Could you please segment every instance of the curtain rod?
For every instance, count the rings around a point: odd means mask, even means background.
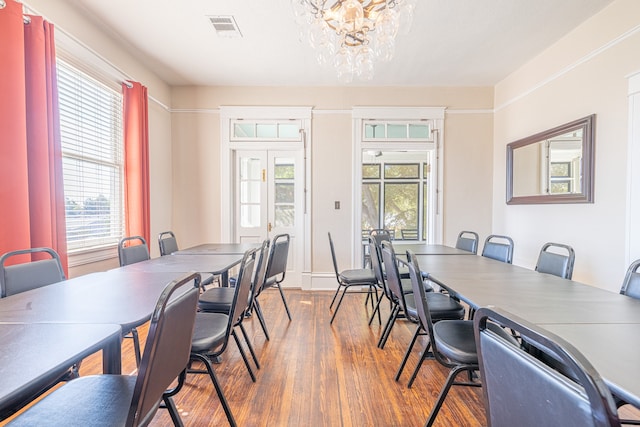
[[[60,27],[56,26],[56,31],[59,31],[71,40],[76,43],[88,52],[96,57],[104,64],[113,70],[117,76],[111,76],[117,81],[124,84],[130,88],[134,86],[128,80],[135,80],[104,57],[71,34]],[[152,101],[167,111],[171,112],[170,108],[159,100],[148,94],[147,93],[148,99]],[[23,2],[23,6],[35,14],[42,16],[46,19],[49,20],[30,6]],[[0,10],[6,6],[6,0],[0,0]],[[25,15],[24,19],[25,23],[30,23],[31,21],[29,17]]]

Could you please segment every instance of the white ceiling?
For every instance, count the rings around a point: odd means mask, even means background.
[[[306,40],[300,40],[288,0],[66,0],[96,25],[103,28],[171,85],[278,86],[317,86],[340,85],[335,72],[330,66],[319,66]],[[419,0],[410,34],[397,36],[395,57],[388,63],[376,63],[375,78],[369,82],[354,81],[351,85],[404,86],[493,86],[613,0]],[[234,15],[244,38],[234,39],[218,37],[208,19],[209,15]]]

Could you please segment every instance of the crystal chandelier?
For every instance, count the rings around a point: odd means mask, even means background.
[[[317,59],[320,64],[333,63],[342,82],[351,82],[355,75],[362,80],[370,80],[374,77],[374,60],[388,61],[393,57],[395,46],[395,37],[399,31],[407,33],[411,25],[416,0],[291,0],[295,18],[310,44],[317,52]]]

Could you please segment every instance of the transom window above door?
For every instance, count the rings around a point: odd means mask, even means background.
[[[275,120],[263,121],[232,120],[230,128],[231,133],[230,138],[231,141],[301,141],[302,137],[300,131],[302,125],[300,120],[296,120],[274,121]]]

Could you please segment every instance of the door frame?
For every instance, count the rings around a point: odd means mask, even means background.
[[[354,107],[352,111],[353,139],[353,174],[352,189],[354,213],[351,236],[352,258],[352,265],[357,265],[356,260],[362,259],[361,219],[362,211],[361,207],[362,193],[361,189],[362,179],[362,149],[374,147],[378,149],[415,149],[421,145],[412,142],[400,143],[395,142],[389,143],[363,143],[363,124],[364,120],[413,121],[428,121],[432,123],[432,131],[434,135],[435,149],[435,157],[434,161],[436,167],[433,200],[435,204],[435,210],[433,222],[433,243],[441,244],[443,240],[443,171],[444,157],[443,142],[445,107]]]
[[[304,176],[303,189],[303,224],[301,228],[302,233],[299,237],[303,251],[300,264],[301,278],[300,287],[305,290],[311,290],[311,190],[311,127],[312,107],[250,107],[220,106],[220,187],[221,191],[220,216],[220,234],[222,242],[232,242],[235,237],[234,196],[234,151],[240,149],[279,150],[302,151],[303,157]],[[255,142],[231,141],[231,124],[232,120],[281,120],[296,120],[300,122],[300,130],[301,140],[293,142],[277,141],[262,143],[257,147]]]

